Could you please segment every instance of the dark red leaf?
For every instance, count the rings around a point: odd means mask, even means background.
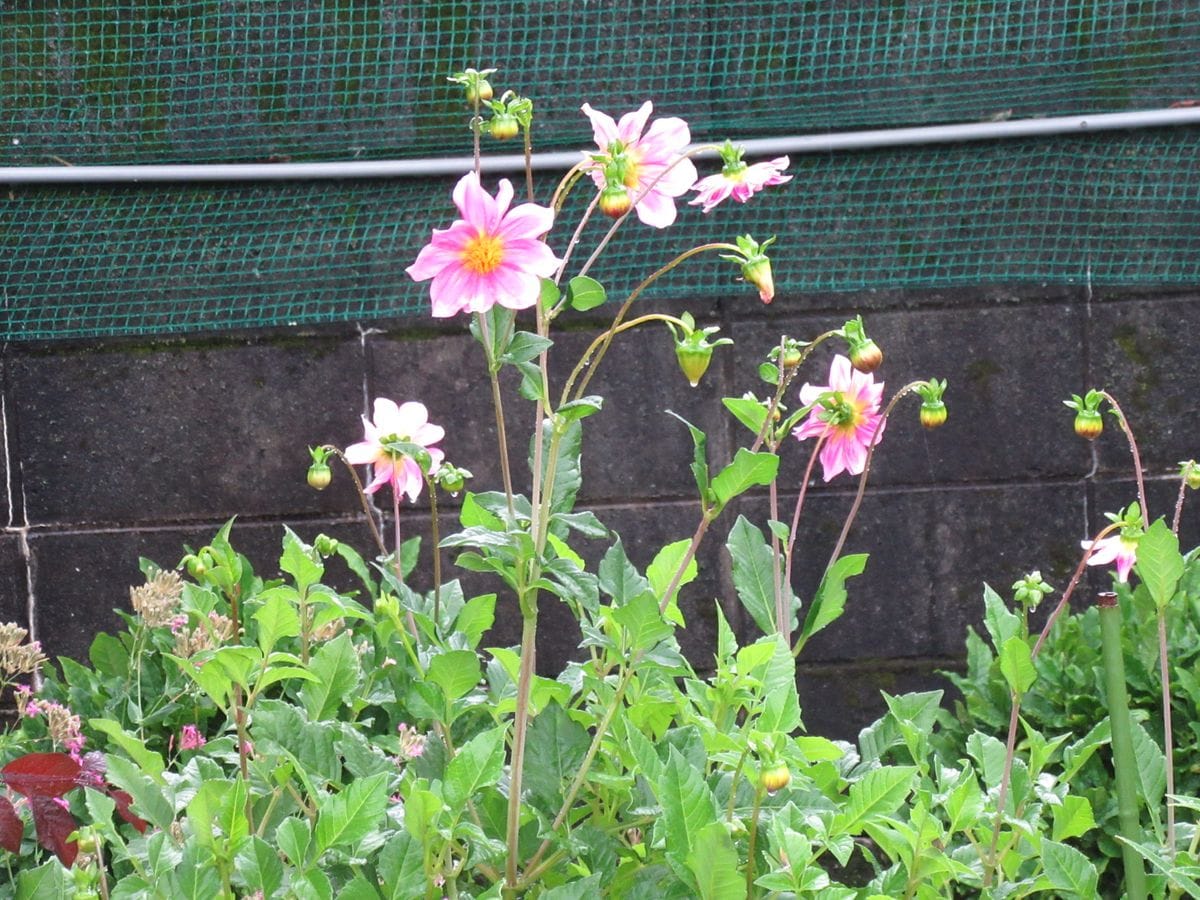
[[[78,853],[78,845],[74,840],[68,842],[68,837],[78,829],[78,824],[70,813],[52,798],[43,796],[31,796],[29,800],[38,841],[45,848],[55,853],[64,866],[71,867]]]
[[[11,802],[5,796],[0,796],[0,846],[12,853],[19,853],[21,841],[23,836],[23,823],[16,812]]]
[[[66,753],[31,753],[17,758],[0,769],[0,776],[11,789],[28,797],[60,797],[77,786],[81,770],[80,764]]]
[[[109,792],[116,804],[116,811],[125,821],[129,823],[140,833],[144,834],[148,827],[148,823],[129,810],[132,802],[132,797],[128,792],[113,788]]]

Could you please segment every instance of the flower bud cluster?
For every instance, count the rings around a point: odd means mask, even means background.
[[[14,623],[2,623],[0,627],[0,673],[9,676],[33,673],[46,658],[38,641],[23,643],[28,635],[27,630]]]
[[[224,642],[232,639],[236,630],[233,621],[222,614],[213,611],[193,629],[187,629],[185,620],[175,631],[175,655],[184,658],[189,658],[203,651],[217,648]]]

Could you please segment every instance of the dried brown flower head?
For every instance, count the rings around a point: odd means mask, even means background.
[[[183,583],[179,574],[174,571],[160,570],[142,586],[130,589],[131,604],[134,610],[149,628],[169,625],[178,608],[183,593]]]

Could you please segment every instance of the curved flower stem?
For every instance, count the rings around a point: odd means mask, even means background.
[[[1137,444],[1126,417],[1115,398],[1106,391],[1100,391],[1101,395],[1106,398],[1116,414],[1129,445],[1134,466],[1143,521],[1149,524],[1150,516],[1146,496],[1143,471]]]
[[[582,395],[592,375],[603,358],[619,325],[634,302],[641,293],[658,279],[688,259],[701,253],[716,250],[731,250],[736,252],[738,248],[734,245],[722,242],[712,242],[695,247],[685,251],[647,277],[631,292],[618,311],[609,330],[604,333],[607,337],[596,352],[596,357],[590,364],[588,371],[580,385],[576,394],[576,399]],[[581,364],[587,361],[586,355]]]
[[[682,154],[665,167],[632,201],[628,210],[613,223],[609,230],[599,243],[581,269],[578,275],[585,275],[622,225],[635,210],[637,206],[654,188],[663,177],[682,161],[696,155],[706,152],[719,151],[719,147],[715,145],[705,145],[693,148],[686,153]]]
[[[599,202],[600,195],[596,194],[581,217],[563,255],[562,260],[555,274],[553,280],[556,285],[560,284],[561,280],[571,256],[578,244],[584,230]],[[563,299],[554,309],[554,316],[560,311],[566,300],[565,295]]]
[[[814,467],[825,438],[823,434],[818,436],[804,474],[794,510],[784,559],[785,563],[784,584],[791,591],[794,548],[802,509]],[[791,645],[790,614],[785,620],[782,616],[783,601],[781,592],[777,597],[777,615],[781,624],[780,630],[789,646]]]
[[[528,198],[530,202],[534,202],[535,196],[532,165],[531,161],[532,153],[532,140],[529,128],[523,129],[524,145],[525,169],[526,183]]]
[[[497,428],[497,436],[502,478],[506,498],[508,515],[511,522],[514,516],[514,498],[508,449],[503,404],[496,362],[493,358],[493,346],[486,313],[476,313],[487,361]]]
[[[346,458],[340,449],[327,443],[320,448],[334,453],[347,468],[354,483],[371,533],[381,556],[387,556],[388,550],[375,520],[375,515],[368,500],[362,482],[354,468]]]
[[[1086,568],[1087,563],[1095,551],[1096,543],[1113,532],[1122,527],[1121,523],[1110,523],[1095,535],[1088,550],[1082,556],[1058,604],[1047,618],[1042,631],[1031,652],[1032,658],[1036,660],[1040,650],[1061,613],[1066,607]]]
[[[1187,480],[1181,477],[1179,490],[1174,510],[1172,526],[1172,532],[1177,535],[1180,527],[1182,514],[1187,488]]]
[[[571,167],[560,180],[552,196],[550,207],[556,215],[561,209],[568,195],[582,176],[590,164],[588,160],[582,160]]]
[[[481,131],[482,119],[480,115],[480,98],[476,96],[473,102],[473,115],[471,121],[471,127],[473,138],[473,161],[475,174],[479,175],[481,171]]]
[[[568,378],[560,398],[560,406],[568,401],[570,391],[575,381],[589,363],[592,355],[602,344],[609,343],[618,334],[651,321],[659,321],[685,327],[683,322],[680,318],[663,313],[650,313],[629,321],[615,324],[594,339],[582,355]],[[586,381],[581,387],[575,399],[579,399],[586,385]],[[598,357],[592,364],[593,369],[600,361]]]

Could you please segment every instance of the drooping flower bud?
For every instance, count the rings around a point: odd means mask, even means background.
[[[516,117],[505,112],[495,114],[489,123],[489,131],[492,137],[499,140],[507,140],[517,136],[519,132],[519,125]]]
[[[329,450],[322,447],[308,448],[312,459],[307,474],[307,481],[309,486],[317,490],[323,490],[331,483],[332,473],[327,461]]]
[[[446,79],[451,83],[462,85],[467,103],[473,106],[479,103],[490,101],[493,96],[493,89],[487,77],[495,72],[495,68],[480,70],[468,68],[463,71],[451,76]]]
[[[874,372],[881,364],[883,360],[883,353],[874,340],[867,336],[861,316],[857,316],[854,320],[850,320],[843,326],[842,334],[848,345],[848,356],[852,365],[857,371],[867,374]]]
[[[791,780],[790,771],[786,763],[779,762],[765,769],[760,774],[760,784],[768,793],[773,794],[787,786]]]
[[[1200,464],[1195,460],[1189,460],[1180,462],[1181,470],[1181,477],[1190,489],[1195,490],[1200,490]]]
[[[919,420],[924,428],[933,429],[941,426],[947,421],[948,411],[942,397],[947,385],[946,381],[933,378],[915,387],[916,392],[923,398],[919,414]]]
[[[730,260],[739,264],[744,279],[758,289],[760,298],[765,303],[769,303],[773,300],[775,293],[773,274],[770,261],[766,254],[766,249],[775,241],[775,237],[770,238],[760,244],[749,235],[736,237],[737,254],[722,255],[722,258]]]
[[[725,338],[709,341],[709,337],[720,330],[718,326],[712,326],[702,329],[696,329],[693,317],[687,312],[680,317],[678,329],[674,323],[668,323],[675,338],[675,352],[681,369],[692,387],[696,387],[709,366],[713,348],[725,344],[733,344],[732,340]]]
[[[473,477],[472,473],[468,470],[443,462],[434,476],[435,482],[442,488],[451,494],[456,496],[464,488],[466,480]]]
[[[1073,395],[1071,400],[1062,402],[1069,408],[1076,410],[1076,415],[1074,421],[1074,429],[1077,435],[1088,440],[1095,440],[1103,431],[1103,419],[1098,406],[1104,398],[1101,392],[1094,390],[1089,390],[1085,396]]]
[[[623,185],[615,184],[607,184],[601,193],[598,202],[598,207],[602,213],[612,218],[619,218],[627,213],[632,205],[628,190]]]

